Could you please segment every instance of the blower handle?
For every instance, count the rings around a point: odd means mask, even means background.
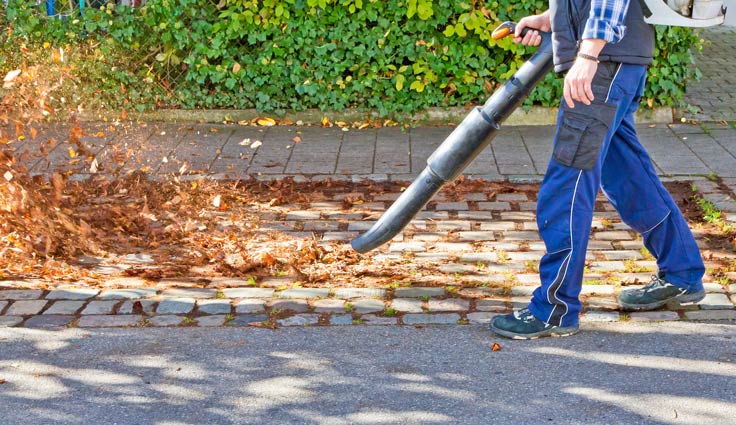
[[[515,22],[507,21],[500,25],[493,31],[491,36],[493,40],[498,40],[507,36],[513,35],[515,32],[517,24]],[[535,29],[529,27],[525,27],[521,33],[521,37],[523,37],[530,31]]]

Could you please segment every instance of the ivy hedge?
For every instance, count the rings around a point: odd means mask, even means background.
[[[303,110],[309,108],[333,110],[355,107],[391,115],[417,112],[429,107],[460,106],[480,103],[521,65],[534,49],[513,44],[510,39],[495,41],[490,38],[491,30],[504,20],[514,20],[546,9],[546,0],[514,1],[386,0],[149,0],[144,7],[132,8],[111,3],[70,13],[65,19],[49,19],[36,0],[10,0],[4,14],[0,14],[0,22],[9,29],[0,36],[0,71],[6,72],[58,48],[66,49],[68,65],[75,69],[85,91],[74,95],[85,96],[98,107],[115,108],[127,107],[222,108],[256,108],[262,111]],[[645,107],[680,105],[686,84],[693,77],[691,48],[701,46],[696,32],[685,28],[658,27],[656,56],[643,102]],[[561,79],[550,73],[524,103],[554,106],[561,95]]]

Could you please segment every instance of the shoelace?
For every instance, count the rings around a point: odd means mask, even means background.
[[[520,320],[526,323],[530,322],[535,320],[534,316],[528,308],[524,308],[515,312],[514,315]]]
[[[656,289],[659,287],[665,287],[667,286],[667,282],[655,275],[653,275],[649,284],[646,285],[643,289],[645,293],[647,293]]]

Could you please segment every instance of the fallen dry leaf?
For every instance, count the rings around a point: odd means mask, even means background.
[[[495,342],[494,342],[491,347],[491,350],[495,352],[498,351],[500,351],[502,348],[503,347],[499,344]]]
[[[268,127],[276,125],[276,121],[274,119],[270,118],[260,118],[256,120],[256,121],[258,125]]]

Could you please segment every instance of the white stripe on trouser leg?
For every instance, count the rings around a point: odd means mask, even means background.
[[[572,197],[570,212],[570,222],[569,226],[570,236],[570,245],[571,243],[570,252],[566,260],[568,261],[563,261],[564,267],[564,272],[562,278],[557,285],[553,294],[554,299],[565,306],[565,311],[559,321],[561,327],[562,321],[569,310],[569,306],[564,301],[557,297],[557,293],[564,281],[574,250],[574,241],[572,227],[573,229],[573,215],[575,200],[581,176],[583,171],[580,169],[576,182]],[[559,304],[554,304],[553,308],[548,318],[547,323],[549,323],[558,305]],[[551,302],[551,301],[548,294],[548,301]],[[559,270],[558,275],[559,277]]]

